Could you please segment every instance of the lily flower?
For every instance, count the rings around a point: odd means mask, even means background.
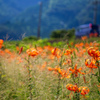
[[[81,72],[82,68],[81,66],[78,70],[77,67],[77,63],[74,68],[73,70],[70,66],[69,70],[73,72],[71,73],[76,76],[74,77],[78,77],[78,73],[85,75],[84,74],[86,73]]]

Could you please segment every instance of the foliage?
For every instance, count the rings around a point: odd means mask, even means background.
[[[29,40],[37,41],[39,39],[35,36],[28,36],[30,37],[25,37],[21,40],[26,41],[31,41]]]
[[[64,37],[67,33],[67,31],[65,30],[56,30],[52,32],[50,37],[53,38],[64,38]]]
[[[67,34],[68,39],[74,38],[75,36],[75,29],[74,28],[72,29],[67,30],[68,36]]]
[[[75,37],[75,29],[70,29],[68,30],[56,30],[52,32],[50,37],[53,38],[57,39],[55,38],[61,39],[59,38],[67,39],[65,38],[70,39],[74,37]]]

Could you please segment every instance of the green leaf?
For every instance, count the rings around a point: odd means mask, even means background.
[[[100,83],[100,75],[98,78],[98,82]]]
[[[6,76],[6,75],[2,75],[1,78],[7,77]]]

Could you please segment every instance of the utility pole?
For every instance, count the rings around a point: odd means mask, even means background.
[[[37,33],[37,37],[40,38],[40,34],[41,22],[42,10],[42,2],[39,2],[40,7],[39,12],[39,17],[38,28]]]
[[[100,2],[100,1],[96,0],[93,1],[94,9],[94,16],[93,23],[96,24],[97,19],[97,15],[98,5]]]

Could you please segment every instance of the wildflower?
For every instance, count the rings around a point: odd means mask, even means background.
[[[40,47],[35,48],[37,49],[39,53],[40,53],[44,50]]]
[[[71,46],[72,45],[75,43],[71,42]]]
[[[78,77],[78,73],[85,75],[84,74],[86,73],[81,72],[82,68],[81,66],[78,70],[77,67],[77,63],[74,68],[75,69],[69,68],[70,72],[71,70],[73,75],[74,73],[75,77]]]
[[[1,39],[0,40],[0,44],[3,44],[4,41]]]
[[[48,69],[49,71],[53,71],[54,69],[55,68],[48,67]]]
[[[51,53],[57,57],[58,58],[62,57],[61,56],[61,50],[57,48],[55,48],[51,50]]]
[[[49,72],[50,71],[53,71],[60,74],[61,75],[61,79],[65,77],[67,78],[71,78],[70,77],[68,70],[66,73],[66,70],[61,69],[58,67],[54,68],[48,67]]]
[[[87,39],[87,36],[82,36],[81,38],[83,41]]]
[[[19,51],[19,56],[23,50],[23,47],[21,47]]]
[[[5,51],[5,53],[11,54],[11,52],[7,49],[3,50]]]
[[[35,48],[31,48],[26,51],[28,55],[33,57],[38,55],[39,54],[37,50]]]
[[[85,61],[85,65],[89,68],[94,69],[92,68],[97,68],[99,67],[95,66],[96,61],[92,59],[89,65],[88,62],[91,60],[87,59]]]
[[[67,70],[61,70],[60,75],[61,73],[62,78],[70,78],[69,70],[65,71]]]
[[[2,48],[2,45],[0,43],[0,48]]]
[[[82,42],[78,45],[81,47],[83,47],[84,44]]]
[[[55,49],[52,49],[51,53],[56,56],[57,54],[57,48],[53,48]]]
[[[97,37],[98,35],[98,33],[96,31],[94,34],[94,37]]]
[[[93,37],[94,35],[95,34],[91,33],[90,32],[89,37]]]
[[[86,59],[85,61],[85,65],[89,68],[90,68],[89,74],[92,70],[93,75],[94,74],[93,69],[99,68],[95,65],[96,63],[97,62],[93,59],[89,60],[91,59]],[[87,62],[91,61],[90,64]]]
[[[53,48],[54,47],[48,46],[44,46],[44,49],[47,51],[51,51]]]
[[[19,51],[19,46],[16,46],[16,50]]]
[[[89,47],[89,44],[87,43],[85,43],[85,47]],[[90,45],[92,45],[91,43]]]
[[[100,82],[99,85],[96,86],[100,88]]]
[[[82,96],[83,95],[84,96],[90,92],[88,91],[90,91],[88,87],[78,87],[77,85],[67,84],[66,87],[68,90],[76,92],[80,92]]]
[[[4,51],[0,50],[0,55],[4,56],[3,55],[6,53]]]
[[[96,60],[100,57],[100,51],[98,50],[96,49],[98,48],[90,47],[88,50],[88,54]]]
[[[90,91],[88,87],[79,87],[79,90],[82,96],[83,94],[84,96],[90,92],[88,91]]]
[[[78,92],[78,86],[77,85],[67,84],[66,87],[68,90],[76,92],[77,90]]]
[[[1,39],[0,40],[0,48],[2,48],[2,45],[4,41]]]
[[[72,54],[72,50],[68,49],[69,50],[66,50],[64,54],[67,55]]]

